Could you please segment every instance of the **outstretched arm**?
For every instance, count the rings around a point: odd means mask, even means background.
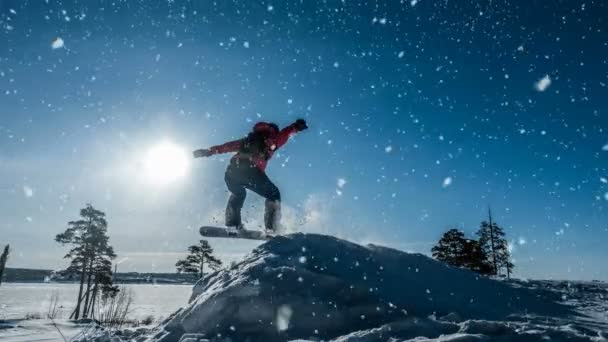
[[[242,139],[232,141],[219,145],[213,146],[208,149],[204,149],[194,150],[193,154],[195,158],[200,157],[208,157],[217,154],[232,152],[237,152],[242,144]]]
[[[302,119],[298,119],[292,124],[282,129],[273,143],[275,145],[275,149],[277,149],[284,145],[288,140],[290,136],[294,135],[299,132],[308,128],[306,121]]]

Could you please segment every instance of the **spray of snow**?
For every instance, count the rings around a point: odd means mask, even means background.
[[[51,46],[53,49],[57,49],[65,47],[64,46],[64,40],[62,38],[58,37],[52,42]]]
[[[552,82],[551,78],[547,75],[544,76],[544,77],[539,80],[535,83],[535,89],[540,92],[544,92],[551,84]]]

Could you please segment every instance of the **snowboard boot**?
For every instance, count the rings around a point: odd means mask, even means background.
[[[281,208],[280,201],[276,201],[266,200],[265,205],[265,211],[264,220],[266,232],[269,235],[273,235],[277,233],[279,229],[280,219],[281,214],[280,211]]]
[[[237,230],[243,229],[243,225],[241,219],[241,209],[243,204],[243,200],[237,196],[231,194],[230,198],[229,198],[225,212],[225,225],[228,227],[233,227]]]

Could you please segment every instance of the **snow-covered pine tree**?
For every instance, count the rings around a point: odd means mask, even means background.
[[[211,269],[216,270],[222,265],[222,262],[213,255],[213,249],[206,240],[200,240],[198,245],[193,245],[188,247],[189,254],[184,260],[179,260],[176,264],[177,271],[181,273],[191,273],[195,274],[200,278],[202,278],[204,274],[204,264],[207,264]]]
[[[479,245],[489,260],[487,260],[491,267],[491,275],[500,275],[501,268],[506,268],[509,276],[514,266],[510,261],[510,254],[507,241],[505,238],[505,232],[497,223],[493,221],[491,210],[489,207],[488,212],[488,221],[482,221],[480,228],[477,233],[479,237]]]
[[[65,232],[58,234],[54,240],[63,245],[71,245],[74,247],[68,251],[64,258],[70,259],[69,271],[78,272],[80,276],[80,283],[76,305],[73,315],[75,319],[79,318],[81,314],[86,318],[89,311],[89,303],[91,292],[91,285],[97,276],[96,272],[101,270],[95,265],[111,263],[116,256],[112,248],[109,244],[109,238],[107,234],[107,222],[105,218],[105,213],[94,208],[91,204],[87,204],[86,207],[80,210],[81,219],[68,222],[68,227]],[[85,281],[87,285],[85,295],[83,295]]]

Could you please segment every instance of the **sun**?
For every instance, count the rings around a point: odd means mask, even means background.
[[[153,146],[148,150],[143,163],[143,167],[144,175],[147,181],[153,184],[162,185],[166,185],[184,178],[187,173],[189,165],[189,159],[187,153],[177,145],[168,141],[163,141]]]

